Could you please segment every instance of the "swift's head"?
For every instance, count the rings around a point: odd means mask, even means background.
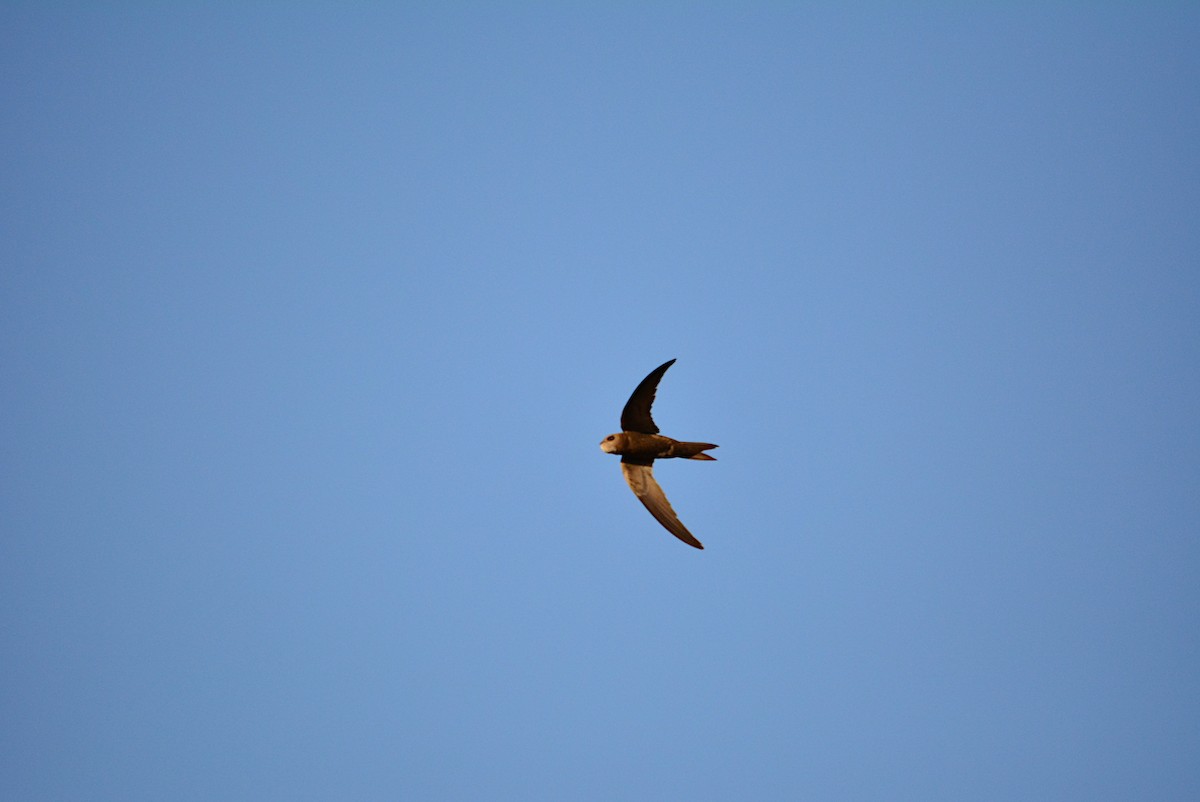
[[[627,439],[625,433],[615,433],[607,436],[600,444],[601,449],[606,453],[620,453],[626,444]]]

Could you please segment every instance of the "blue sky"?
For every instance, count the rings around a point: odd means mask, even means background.
[[[473,4],[7,6],[0,13],[0,277],[3,437],[0,453],[0,796],[11,799],[489,799],[1190,800],[1200,795],[1200,434],[1200,47],[1200,12],[1189,4],[1001,5],[972,11],[939,5]],[[671,357],[654,412],[665,434],[720,443],[717,462],[666,461],[655,474],[705,552],[676,542],[638,504],[599,444],[639,379]]]

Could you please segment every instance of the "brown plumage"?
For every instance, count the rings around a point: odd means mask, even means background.
[[[652,515],[670,532],[684,542],[698,549],[705,548],[680,521],[653,475],[652,466],[655,459],[680,458],[708,461],[716,461],[714,457],[702,452],[719,446],[709,443],[678,441],[659,434],[659,429],[651,417],[651,409],[658,384],[665,372],[676,361],[672,359],[656,368],[639,383],[623,409],[621,416],[622,432],[607,436],[600,444],[603,451],[621,455],[622,472],[630,488]]]

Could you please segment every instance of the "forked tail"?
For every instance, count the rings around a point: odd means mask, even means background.
[[[717,448],[716,444],[696,442],[677,442],[672,445],[668,456],[698,460],[715,461],[716,458],[700,452],[710,449]]]

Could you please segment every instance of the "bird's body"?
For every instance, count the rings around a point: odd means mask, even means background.
[[[716,458],[701,452],[718,446],[710,443],[680,441],[661,435],[650,414],[658,382],[667,369],[674,363],[673,359],[653,370],[635,389],[621,415],[622,432],[607,436],[600,444],[603,452],[622,455],[622,472],[629,486],[655,518],[669,531],[684,542],[699,549],[704,547],[680,521],[654,478],[651,467],[655,459],[678,458],[712,461]]]
[[[662,435],[637,432],[622,432],[611,436],[601,443],[602,451],[622,455],[623,461],[636,462],[643,460],[652,461],[657,458],[686,458],[704,460],[715,460],[715,458],[699,452],[707,449],[716,448],[714,444],[678,441]]]

